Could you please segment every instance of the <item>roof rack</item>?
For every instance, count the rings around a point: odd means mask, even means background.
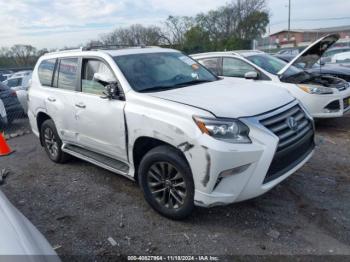
[[[82,47],[78,48],[74,48],[66,49],[56,50],[58,51],[48,52],[43,55],[51,54],[71,52],[82,51],[85,49]]]
[[[93,45],[86,47],[75,48],[69,49],[64,49],[46,53],[43,55],[52,54],[57,54],[73,52],[80,51],[87,51],[106,50],[111,50],[111,49],[115,50],[120,49],[139,48],[156,48],[154,47],[161,48],[158,46],[151,46],[141,45],[137,46],[131,45],[118,44],[114,45],[115,44],[111,45]]]
[[[86,51],[93,50],[101,50],[118,49],[135,48],[148,48],[157,47],[159,46],[154,46],[138,45],[134,46],[136,45],[118,44],[114,44],[110,45],[92,45],[85,48],[82,50],[88,50]]]

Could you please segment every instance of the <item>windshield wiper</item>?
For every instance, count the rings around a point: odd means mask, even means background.
[[[197,79],[195,80],[190,81],[186,82],[180,83],[173,85],[176,87],[180,87],[192,85],[204,83],[211,82],[213,82],[213,80],[203,80]]]
[[[193,85],[203,83],[212,82],[212,80],[200,80],[196,79],[191,81],[180,83],[173,85],[169,86],[165,86],[159,85],[161,86],[156,86],[148,88],[141,90],[138,91],[140,92],[150,92],[165,91],[178,88],[185,87],[191,85]]]
[[[140,92],[151,92],[164,91],[169,90],[174,88],[174,86],[156,86],[148,88],[141,90],[138,91]]]

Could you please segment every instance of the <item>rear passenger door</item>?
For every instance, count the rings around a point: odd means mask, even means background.
[[[82,62],[81,82],[80,80],[81,92],[75,98],[75,107],[77,123],[77,140],[78,144],[86,148],[105,155],[112,157],[125,162],[127,161],[126,146],[126,133],[124,115],[124,111],[125,101],[119,100],[113,100],[102,98],[104,96],[105,86],[109,83],[103,83],[95,80],[94,75],[99,74],[108,75],[108,78],[117,81],[115,75],[106,61],[98,58],[84,58]]]
[[[75,107],[74,105],[76,93],[78,88],[77,84],[79,80],[79,64],[81,59],[74,57],[64,58],[58,59],[55,65],[55,70],[52,82],[52,86],[47,90],[45,102],[47,111],[54,121],[59,134],[61,138],[64,142],[76,142],[76,132]],[[39,77],[40,75],[40,67],[39,69]]]

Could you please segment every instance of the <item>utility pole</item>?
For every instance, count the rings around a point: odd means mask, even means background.
[[[291,17],[291,0],[289,0],[288,11],[288,39],[287,37],[289,43],[290,40],[290,33]]]

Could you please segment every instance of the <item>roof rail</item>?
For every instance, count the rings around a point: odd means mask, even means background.
[[[51,52],[46,53],[43,55],[51,54],[71,52],[82,51],[85,49],[82,47],[78,48],[63,49]]]
[[[43,55],[53,54],[70,53],[68,52],[84,51],[103,50],[109,50],[113,49],[115,50],[119,49],[136,48],[154,48],[156,47],[161,48],[158,46],[151,46],[141,45],[137,46],[131,45],[118,44],[116,45],[96,45],[85,47],[76,48],[68,49],[64,49],[46,53]]]
[[[146,48],[157,47],[155,46],[137,45],[118,44],[117,44],[113,44],[109,45],[92,45],[84,48],[83,50],[101,50],[118,49],[137,48]]]
[[[236,54],[247,53],[264,53],[263,51],[259,50],[232,50],[234,51],[229,51]]]

